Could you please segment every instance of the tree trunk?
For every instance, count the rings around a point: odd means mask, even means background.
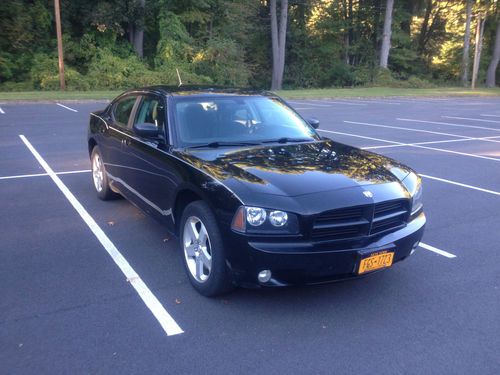
[[[488,67],[487,74],[486,83],[486,87],[495,87],[496,83],[496,72],[500,59],[500,19],[498,19],[494,48],[492,58]]]
[[[391,46],[390,41],[391,37],[392,21],[392,15],[394,0],[386,0],[386,7],[384,23],[384,28],[380,56],[380,67],[386,69],[387,69],[388,65],[388,60],[390,48]]]
[[[472,0],[466,0],[466,24],[464,37],[464,41],[462,61],[462,71],[461,78],[463,86],[468,86],[469,78],[469,62],[470,58],[469,54],[470,46],[470,29],[472,9]]]
[[[432,0],[427,0],[426,6],[426,10],[423,22],[422,23],[418,40],[418,51],[422,53],[424,51],[429,27],[430,16],[432,12],[433,4]]]
[[[140,14],[141,12],[141,17],[138,21],[134,26],[134,30],[132,38],[133,40],[133,45],[134,49],[140,58],[143,58],[143,51],[144,29],[144,25],[145,21],[144,17],[145,5],[145,0],[140,0],[139,4],[141,8]]]
[[[473,67],[473,71],[471,89],[475,89],[476,85],[479,68],[481,56],[483,36],[484,31],[485,19],[483,20],[481,15],[478,15],[477,27],[476,31],[475,50]]]
[[[271,31],[272,47],[272,54],[273,66],[272,75],[271,90],[280,90],[282,87],[285,59],[286,36],[288,12],[288,0],[281,0],[280,9],[280,21],[278,26],[276,0],[270,0]]]

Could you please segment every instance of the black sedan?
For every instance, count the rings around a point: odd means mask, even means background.
[[[236,286],[282,286],[302,283],[313,284],[362,276],[388,267],[412,254],[422,237],[426,220],[423,212],[421,180],[415,172],[394,160],[321,137],[315,130],[320,123],[316,120],[305,120],[274,93],[227,89],[158,86],[125,92],[110,103],[106,109],[91,114],[88,136],[88,148],[91,159],[93,182],[99,198],[106,200],[120,194],[159,220],[180,240],[185,268],[192,284],[202,295],[213,296],[227,291]]]

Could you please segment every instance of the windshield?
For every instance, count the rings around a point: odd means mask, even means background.
[[[215,145],[240,146],[246,143],[251,144],[276,141],[281,143],[319,140],[320,138],[311,126],[302,119],[291,109],[276,98],[253,96],[229,96],[227,97],[194,97],[177,99],[174,105],[174,113],[176,120],[178,136],[182,147],[187,147],[209,145]]]

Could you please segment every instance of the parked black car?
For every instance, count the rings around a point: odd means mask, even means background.
[[[105,201],[118,193],[163,222],[170,231],[179,237],[187,274],[193,286],[202,294],[212,296],[228,291],[234,286],[282,286],[300,283],[318,283],[355,277],[386,268],[410,255],[418,245],[422,237],[426,220],[422,207],[421,179],[411,169],[391,159],[321,137],[315,130],[320,123],[316,120],[305,120],[274,93],[239,90],[157,86],[125,92],[110,103],[106,109],[91,114],[88,141],[93,180],[98,196]]]

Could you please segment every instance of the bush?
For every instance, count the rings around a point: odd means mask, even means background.
[[[115,55],[110,51],[106,49],[99,49],[89,65],[87,79],[92,89],[125,89],[134,87],[158,84],[162,83],[161,73],[150,70],[137,56],[133,55],[126,58],[119,57]]]

